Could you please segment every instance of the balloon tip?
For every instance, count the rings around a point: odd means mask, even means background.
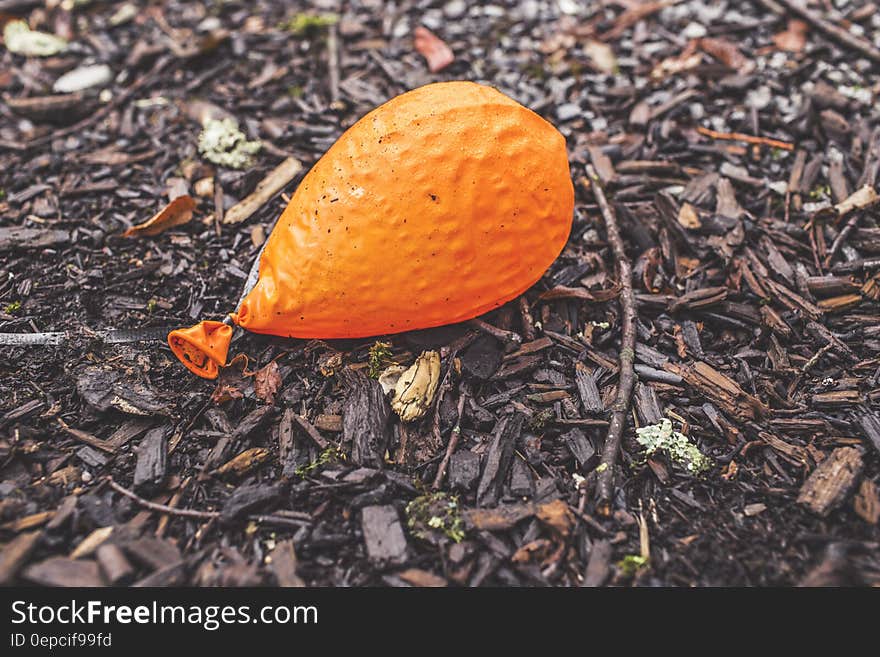
[[[221,322],[213,321],[203,321],[191,327],[172,331],[168,336],[168,343],[173,353],[191,372],[205,379],[216,379],[219,373],[219,368],[225,366],[228,351],[233,331],[232,327]]]

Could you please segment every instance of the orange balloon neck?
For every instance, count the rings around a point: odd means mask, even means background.
[[[231,326],[222,322],[212,321],[203,321],[189,328],[173,330],[168,336],[168,343],[175,356],[193,373],[203,378],[210,379],[216,379],[219,373],[219,368],[225,366],[233,330]]]

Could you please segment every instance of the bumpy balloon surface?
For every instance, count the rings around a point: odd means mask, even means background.
[[[231,319],[251,332],[306,338],[343,338],[373,336],[454,323],[475,317],[514,299],[535,283],[559,254],[568,238],[573,214],[574,196],[564,138],[548,121],[492,88],[469,82],[435,83],[400,95],[366,115],[341,136],[302,181],[270,235],[260,262],[258,282]],[[191,338],[178,330],[169,337],[173,349],[192,370],[203,377],[217,374],[193,364],[194,342],[183,351],[180,341]],[[224,356],[215,343],[206,358],[219,364]]]

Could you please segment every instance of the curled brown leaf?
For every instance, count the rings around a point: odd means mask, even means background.
[[[429,69],[432,73],[436,73],[451,64],[454,60],[454,54],[447,44],[425,27],[419,25],[414,32],[414,46],[419,53],[426,59]]]
[[[158,235],[170,228],[188,223],[192,218],[197,203],[190,195],[183,195],[176,198],[146,222],[129,228],[122,235],[126,237],[149,237]]]
[[[281,385],[282,381],[278,366],[275,361],[271,361],[266,366],[254,373],[254,391],[256,396],[268,404],[273,404],[275,397]]]

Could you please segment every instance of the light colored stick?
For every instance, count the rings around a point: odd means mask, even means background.
[[[231,208],[223,218],[223,224],[233,224],[243,222],[251,216],[280,191],[292,180],[298,175],[303,168],[302,164],[295,158],[291,157],[286,159],[265,177],[257,186],[254,192]]]

